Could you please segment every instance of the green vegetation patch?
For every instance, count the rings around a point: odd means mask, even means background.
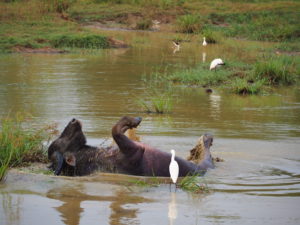
[[[176,22],[177,30],[178,32],[187,33],[195,33],[199,32],[202,26],[202,23],[200,18],[198,15],[188,14],[178,17],[178,18]]]
[[[179,178],[176,184],[176,187],[181,189],[184,191],[195,194],[201,194],[208,193],[211,191],[204,178],[200,177],[201,175],[197,174],[193,174],[195,175],[188,175],[182,178]],[[170,189],[172,188],[171,185],[174,185],[173,183],[171,184],[171,180],[165,178],[161,178],[153,176],[154,177],[149,178],[145,178],[129,180],[129,184],[140,187],[141,188],[154,188],[162,186],[160,185],[170,184]],[[130,186],[128,184],[127,187],[131,190],[132,190]]]
[[[108,39],[104,36],[93,34],[78,34],[70,35],[72,34],[68,35],[58,35],[53,37],[51,41],[52,46],[56,48],[66,47],[71,48],[88,48],[101,49],[108,48],[109,44]]]
[[[294,40],[299,39],[300,33],[298,21],[300,20],[300,16],[299,12],[297,12],[286,10],[279,11],[271,10],[269,11],[258,11],[238,13],[212,13],[205,18],[210,22],[203,27],[207,30],[220,31],[227,36],[233,37],[246,38],[253,40],[266,41],[281,41]]]
[[[277,84],[286,85],[290,85],[295,83],[296,81],[295,61],[291,58],[293,57],[289,57],[283,56],[285,57],[274,57],[268,60],[263,60],[259,62],[256,63],[254,67],[254,76],[256,80],[264,80],[267,84],[272,85],[279,85]]]
[[[13,118],[8,117],[1,120],[0,143],[0,182],[4,177],[8,168],[13,167],[24,165],[24,163],[35,162],[47,162],[47,156],[46,156],[43,143],[50,140],[51,137],[56,133],[55,126],[49,126],[42,128],[35,128],[26,126],[26,122],[28,122],[28,117],[21,114],[18,114]]]
[[[150,80],[153,83],[163,82],[166,83],[171,82],[175,84],[183,84],[189,86],[194,85],[204,87],[221,87],[231,92],[242,95],[249,94],[256,94],[263,93],[267,86],[286,85],[294,85],[300,80],[300,74],[299,57],[285,56],[274,56],[272,57],[259,58],[255,64],[250,64],[236,61],[236,62],[228,61],[226,65],[219,68],[215,71],[209,71],[209,64],[203,64],[195,68],[181,69],[171,73],[165,72],[159,75],[157,73],[153,73]]]
[[[248,94],[252,95],[261,93],[263,89],[264,81],[265,80],[250,81],[245,79],[239,78],[235,78],[229,85],[229,87],[230,91],[236,94],[242,95],[246,95]]]

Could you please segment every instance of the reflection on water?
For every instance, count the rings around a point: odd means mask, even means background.
[[[205,63],[206,61],[206,52],[202,52],[202,62]]]
[[[168,206],[168,211],[169,225],[173,225],[173,223],[177,217],[177,213],[176,198],[176,193],[172,192],[171,193],[171,200]]]
[[[220,104],[221,102],[221,96],[214,93],[213,93],[209,95],[210,105],[211,109],[212,107],[211,113],[212,111],[211,116],[214,117],[216,119],[218,119],[221,112]]]
[[[14,196],[9,193],[1,193],[1,195],[0,199],[2,199],[2,206],[3,212],[2,216],[6,215],[5,216],[5,220],[7,225],[11,225],[15,224],[16,221],[20,221],[20,215],[21,211],[20,206],[22,204],[22,200],[21,196]]]
[[[80,224],[81,219],[86,221],[89,220],[82,216],[85,210],[90,210],[89,207],[83,208],[82,207],[85,202],[89,202],[94,201],[100,203],[98,206],[104,204],[109,205],[110,211],[105,210],[105,207],[100,207],[95,211],[97,211],[96,215],[93,220],[99,216],[99,224],[103,223],[104,218],[109,218],[108,223],[112,225],[133,224],[139,224],[137,220],[137,214],[138,209],[136,204],[150,202],[150,200],[139,196],[135,196],[128,192],[123,190],[116,191],[113,196],[108,196],[90,195],[85,193],[78,187],[75,188],[62,188],[51,190],[47,193],[47,198],[55,199],[63,202],[62,206],[56,207],[57,211],[60,212],[62,219],[66,225],[73,225]],[[131,208],[127,209],[125,207],[130,205],[136,205],[136,207]],[[104,209],[101,213],[100,211]]]

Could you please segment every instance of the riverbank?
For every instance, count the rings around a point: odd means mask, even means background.
[[[0,3],[0,33],[2,37],[0,43],[0,52],[4,53],[11,52],[25,52],[31,49],[42,49],[31,52],[40,52],[59,53],[69,51],[73,48],[94,48],[124,47],[125,43],[117,44],[106,36],[99,30],[85,28],[86,25],[96,25],[100,27],[136,30],[149,30],[191,33],[207,36],[208,40],[214,41],[222,37],[245,38],[251,40],[273,41],[288,42],[282,51],[299,51],[298,43],[300,34],[298,27],[300,2],[294,1],[271,1],[267,0],[258,2],[246,1],[193,1],[175,0],[131,1],[127,0],[111,1],[82,0],[44,1],[29,0],[25,1],[6,1]]]

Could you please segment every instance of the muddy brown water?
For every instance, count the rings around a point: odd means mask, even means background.
[[[143,120],[138,130],[142,141],[166,151],[174,148],[179,156],[186,157],[198,138],[205,132],[213,133],[215,138],[211,153],[226,160],[217,164],[216,169],[210,171],[198,181],[208,185],[209,193],[193,194],[182,191],[170,192],[168,184],[163,184],[158,187],[141,187],[129,183],[141,178],[115,174],[96,174],[92,176],[69,178],[12,170],[8,173],[5,183],[0,184],[0,224],[117,224],[285,224],[300,224],[300,88],[290,88],[278,89],[270,95],[245,97],[232,95],[217,89],[211,95],[207,95],[202,88],[176,86],[172,91],[177,100],[172,113],[164,115],[145,114],[137,105],[137,98],[146,96],[142,77],[162,65],[172,68],[181,65],[192,67],[202,63],[207,63],[217,57],[222,57],[227,62],[238,57],[249,57],[250,63],[254,56],[249,49],[249,55],[239,54],[239,49],[230,51],[230,47],[222,45],[201,46],[200,41],[184,42],[180,50],[174,53],[171,42],[174,35],[165,33],[114,31],[106,32],[134,44],[132,48],[104,50],[97,53],[65,54],[13,54],[0,56],[0,112],[1,116],[20,111],[30,112],[33,116],[33,123],[40,125],[57,122],[60,130],[74,117],[80,119],[90,144],[99,145],[109,137],[112,125],[123,115],[142,116]],[[239,47],[257,44],[248,42],[236,42]]]

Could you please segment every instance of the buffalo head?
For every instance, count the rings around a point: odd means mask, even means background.
[[[64,167],[66,166],[66,163],[70,165],[74,164],[74,161],[72,161],[71,153],[75,153],[81,149],[86,143],[86,139],[82,131],[82,125],[80,121],[73,118],[68,124],[65,128],[62,133],[56,140],[52,142],[48,149],[48,157],[52,164],[50,167],[51,168],[55,171],[55,175],[59,175]]]

